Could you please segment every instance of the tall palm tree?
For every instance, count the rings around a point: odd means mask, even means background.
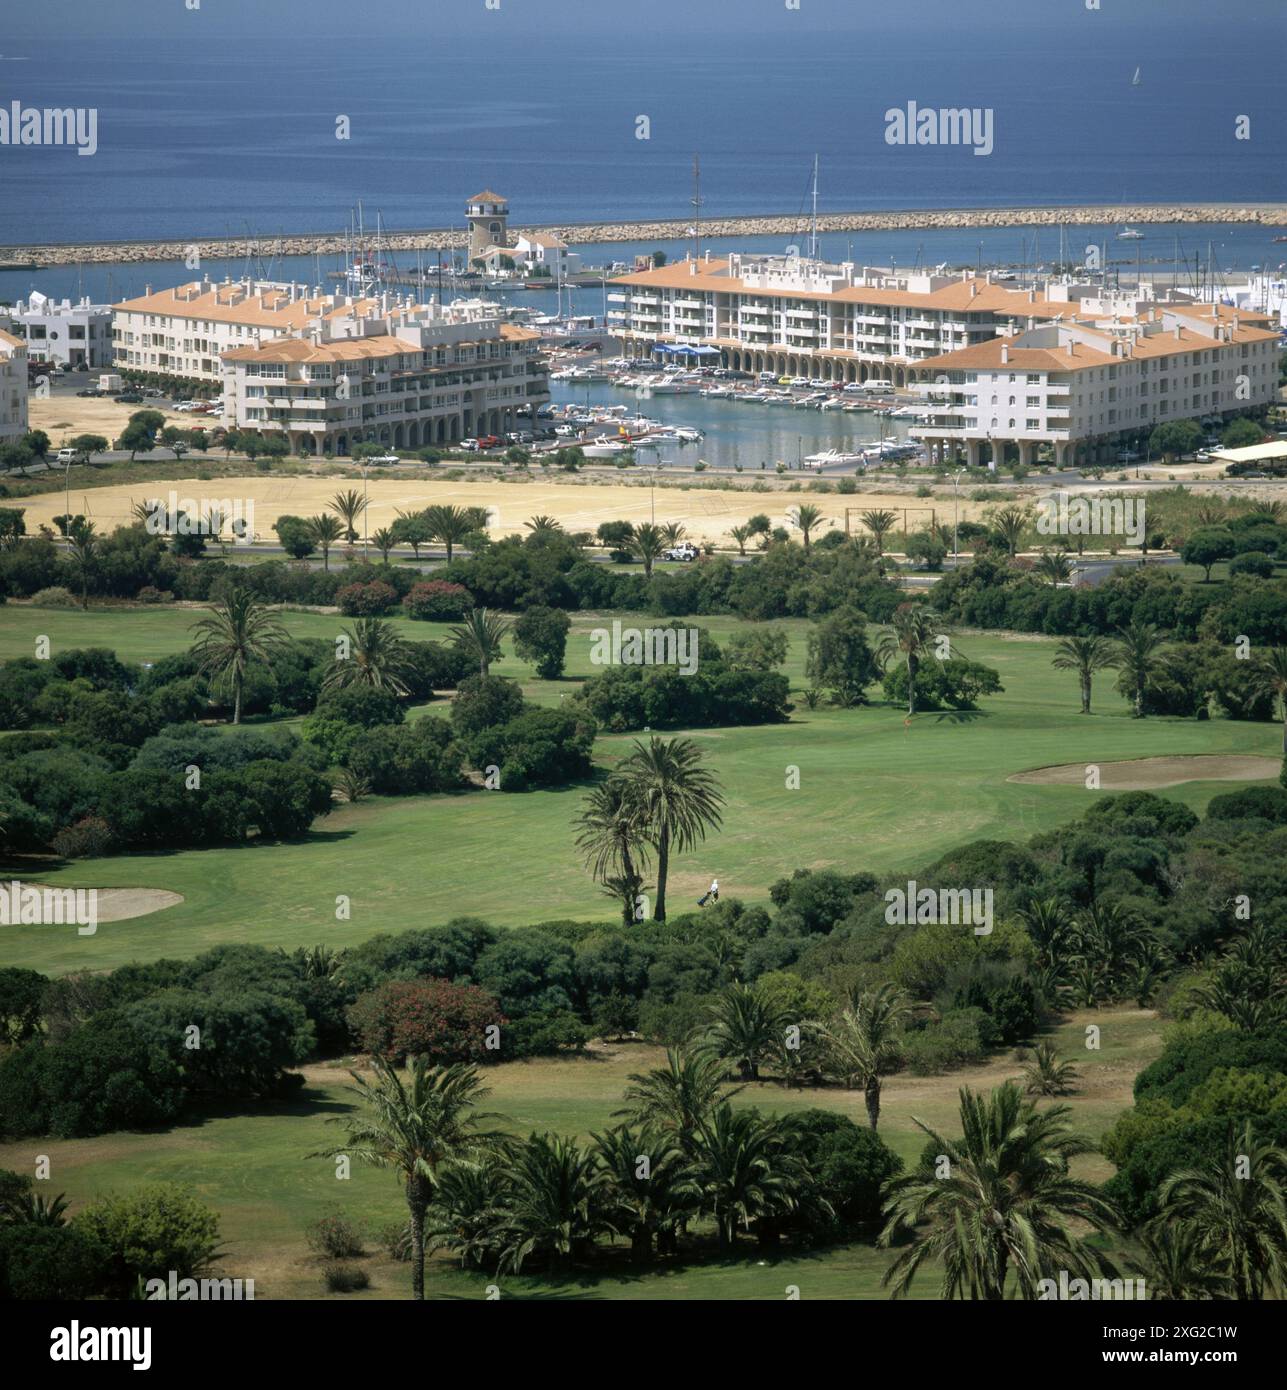
[[[1018,547],[1028,523],[1028,514],[1021,508],[1010,507],[999,510],[991,519],[991,527],[1006,547],[1012,559],[1016,554]]]
[[[489,675],[490,663],[502,655],[502,640],[512,625],[499,615],[484,608],[473,608],[462,623],[449,630],[454,646],[478,663],[480,674],[485,677]]]
[[[897,517],[893,511],[885,509],[864,511],[859,518],[872,535],[878,555],[883,554],[883,544],[886,536],[896,523]]]
[[[1257,695],[1269,694],[1282,705],[1282,751],[1287,757],[1287,647],[1270,648],[1252,669],[1253,689]]]
[[[502,1246],[498,1269],[518,1273],[532,1254],[546,1255],[555,1271],[565,1270],[571,1262],[586,1254],[600,1234],[614,1232],[607,1215],[610,1180],[593,1151],[581,1148],[572,1137],[533,1133],[525,1144],[518,1146],[512,1159],[499,1231]]]
[[[551,516],[542,514],[533,517],[523,524],[533,535],[544,534],[560,533],[563,529],[558,520]]]
[[[664,1252],[675,1247],[675,1234],[697,1207],[702,1192],[687,1156],[671,1136],[646,1128],[638,1129],[622,1124],[603,1134],[591,1134],[596,1154],[608,1180],[603,1198],[606,1214],[613,1227],[630,1238],[633,1258],[644,1261],[652,1256],[655,1242]]]
[[[812,504],[803,503],[797,505],[789,516],[793,526],[801,532],[803,547],[807,551],[810,545],[812,531],[820,525],[824,519],[820,508]]]
[[[682,523],[676,522],[666,523],[661,529],[666,546],[676,546],[687,536],[686,528]]]
[[[1256,1139],[1250,1119],[1238,1130],[1228,1125],[1223,1153],[1195,1167],[1172,1174],[1163,1184],[1159,1196],[1161,1220],[1190,1223],[1203,1245],[1206,1259],[1225,1278],[1231,1297],[1240,1301],[1259,1301],[1268,1296],[1281,1297],[1287,1290],[1287,1150]]]
[[[623,925],[629,926],[634,920],[635,902],[643,887],[643,873],[647,865],[647,849],[637,803],[630,794],[630,784],[624,777],[614,776],[594,786],[587,795],[575,824],[577,828],[576,845],[586,857],[586,864],[593,877],[622,900]]]
[[[828,1023],[815,1028],[823,1044],[823,1069],[843,1082],[847,1088],[863,1087],[870,1128],[875,1132],[879,1119],[882,1076],[894,1067],[900,1056],[899,1041],[903,1024],[911,1011],[909,999],[899,988],[887,983],[858,995],[852,1006],[844,1009]]]
[[[1147,683],[1155,668],[1164,639],[1155,626],[1144,622],[1133,621],[1119,629],[1119,636],[1112,646],[1112,664],[1120,669],[1119,688],[1133,699],[1135,717],[1143,717]]]
[[[201,634],[191,650],[201,672],[215,681],[230,683],[234,700],[233,725],[240,724],[243,689],[247,670],[252,661],[270,662],[274,654],[288,643],[288,634],[276,615],[247,588],[235,587],[211,608],[210,615],[194,624],[192,630]]]
[[[1035,564],[1035,572],[1055,587],[1068,581],[1072,572],[1072,567],[1067,555],[1059,550],[1043,549]]]
[[[100,538],[96,533],[95,523],[76,516],[68,525],[66,533],[73,562],[78,571],[80,580],[82,609],[88,611],[88,591],[91,578],[97,566],[98,550]]]
[[[1113,1273],[1111,1263],[1086,1240],[1084,1231],[1069,1231],[1069,1221],[1083,1222],[1100,1232],[1117,1224],[1115,1209],[1096,1186],[1069,1176],[1069,1159],[1094,1150],[1091,1142],[1067,1130],[1070,1107],[1060,1104],[1039,1112],[1014,1081],[1005,1083],[987,1095],[974,1095],[967,1086],[960,1091],[961,1138],[952,1140],[915,1121],[933,1142],[933,1151],[947,1162],[945,1170],[926,1165],[891,1184],[881,1246],[907,1239],[906,1247],[883,1276],[896,1298],[907,1292],[924,1262],[942,1262],[943,1276],[940,1297],[1001,1300],[1011,1279],[1020,1298],[1036,1297],[1038,1281],[1065,1269],[1072,1277],[1102,1277]]]
[[[1056,895],[1043,898],[1032,898],[1018,908],[1017,914],[1026,932],[1036,949],[1038,963],[1044,966],[1054,966],[1062,963],[1065,950],[1073,935],[1073,922],[1071,913],[1065,901]]]
[[[354,488],[337,493],[331,500],[329,507],[344,523],[346,530],[345,538],[350,545],[358,541],[357,523],[364,513],[366,505],[361,492]]]
[[[476,529],[468,509],[449,505],[434,505],[425,509],[423,515],[433,537],[445,545],[447,563],[452,562],[454,546]]]
[[[1090,714],[1093,677],[1096,671],[1113,665],[1115,658],[1113,646],[1107,638],[1099,635],[1085,637],[1070,637],[1062,639],[1057,644],[1052,664],[1056,669],[1077,671],[1080,683],[1082,714]]]
[[[941,629],[942,621],[936,611],[924,605],[910,602],[898,605],[891,617],[890,630],[881,634],[876,646],[875,655],[883,667],[891,660],[904,659],[908,678],[908,717],[915,714],[916,674],[923,659]]]
[[[332,545],[344,537],[345,531],[343,523],[335,516],[325,513],[308,519],[305,523],[309,539],[323,552],[324,570],[329,570],[329,551]]]
[[[653,920],[665,922],[667,881],[671,851],[686,852],[705,840],[708,829],[719,829],[722,823],[720,807],[725,803],[717,776],[701,764],[701,751],[691,739],[679,738],[667,741],[653,735],[646,746],[636,740],[632,753],[620,764],[619,771],[629,784],[629,795],[636,804],[643,833],[657,854],[657,881]]]
[[[348,656],[344,660],[337,656],[323,677],[322,688],[328,690],[359,686],[385,690],[400,698],[406,696],[410,691],[409,679],[413,666],[410,646],[398,633],[391,623],[377,618],[357,618],[350,629],[341,630],[348,643]]]
[[[695,1137],[695,1165],[705,1207],[715,1219],[720,1251],[727,1253],[735,1245],[737,1225],[786,1213],[797,1205],[797,1194],[807,1181],[808,1171],[801,1157],[791,1152],[780,1120],[766,1119],[753,1110],[735,1109],[726,1103],[719,1106],[707,1122],[700,1126]]]
[[[740,1092],[741,1087],[727,1089],[725,1063],[707,1048],[667,1048],[665,1066],[643,1073],[630,1073],[624,1096],[626,1108],[613,1114],[647,1128],[653,1128],[673,1138],[684,1153],[691,1154],[695,1134],[719,1105]]]
[[[758,988],[735,982],[717,995],[708,1010],[711,1021],[707,1036],[708,1043],[720,1057],[736,1061],[741,1079],[747,1081],[759,1078],[759,1062],[771,1049],[786,1020],[781,1010]]]
[[[483,1123],[500,1117],[477,1112],[475,1106],[489,1094],[472,1065],[432,1066],[422,1056],[409,1057],[405,1083],[391,1063],[372,1056],[373,1081],[351,1071],[355,1085],[349,1088],[357,1097],[357,1114],[330,1117],[329,1121],[347,1129],[346,1142],[310,1155],[316,1157],[348,1156],[375,1167],[393,1169],[402,1181],[410,1215],[413,1299],[424,1299],[425,1220],[438,1170],[448,1160],[474,1157],[501,1141],[501,1135],[482,1128]]]
[[[744,556],[746,552],[745,548],[748,540],[753,536],[748,526],[740,525],[730,529],[729,534],[738,546],[740,556]]]
[[[635,529],[628,542],[630,549],[638,555],[643,565],[646,578],[651,578],[655,561],[666,547],[664,535],[660,528],[650,523],[643,523]]]

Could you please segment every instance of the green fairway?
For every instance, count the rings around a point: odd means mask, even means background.
[[[295,1102],[182,1124],[164,1132],[117,1133],[81,1140],[38,1139],[0,1145],[0,1166],[30,1172],[37,1153],[50,1155],[52,1191],[65,1191],[75,1206],[107,1191],[128,1191],[148,1182],[171,1181],[189,1185],[219,1213],[227,1253],[218,1270],[229,1276],[256,1279],[256,1298],[324,1297],[319,1262],[304,1242],[308,1224],[338,1207],[373,1233],[406,1217],[401,1192],[392,1174],[354,1164],[349,1180],[336,1179],[332,1161],[304,1157],[339,1138],[326,1117],[348,1111],[347,1076],[338,1063],[306,1067],[308,1086]],[[562,1287],[529,1277],[500,1280],[503,1296],[630,1299],[782,1299],[793,1284],[804,1298],[884,1298],[880,1280],[892,1257],[866,1244],[766,1257],[745,1237],[738,1260],[688,1263],[639,1274],[624,1260],[601,1260],[592,1273]],[[661,1051],[639,1043],[599,1048],[582,1059],[546,1059],[487,1068],[483,1076],[494,1091],[487,1103],[517,1135],[545,1129],[584,1138],[613,1124],[629,1074],[661,1064]],[[1070,1017],[1052,1034],[1061,1054],[1079,1067],[1077,1089],[1069,1098],[1074,1128],[1097,1140],[1129,1100],[1134,1075],[1159,1052],[1158,1024],[1151,1012],[1116,1006]],[[886,1079],[879,1134],[910,1165],[927,1142],[913,1117],[944,1133],[956,1134],[959,1086],[992,1087],[1021,1070],[1011,1056],[1000,1056],[962,1072],[924,1078],[901,1074]],[[733,1101],[777,1113],[816,1107],[835,1109],[865,1124],[862,1091],[784,1090],[773,1083],[754,1083]],[[483,1298],[493,1278],[463,1271],[441,1256],[429,1264],[427,1296]],[[408,1298],[409,1267],[388,1260],[373,1239],[368,1244],[372,1288],[357,1297]],[[1101,1157],[1080,1159],[1078,1171],[1100,1182],[1113,1171]],[[1084,1025],[1091,1020],[1103,1030],[1101,1051],[1086,1051]],[[938,1277],[931,1271],[913,1288],[916,1297],[935,1297]]]
[[[1052,639],[960,634],[958,650],[999,670],[1006,691],[970,714],[919,714],[908,728],[901,709],[882,704],[856,710],[808,709],[800,698],[808,623],[792,621],[788,667],[798,707],[785,725],[695,731],[727,793],[723,830],[697,851],[672,860],[671,910],[682,911],[717,873],[725,895],[760,901],[773,880],[799,867],[884,871],[914,869],[954,846],[980,837],[1019,840],[1080,815],[1099,794],[1081,787],[1014,784],[1005,779],[1016,771],[1064,763],[1100,763],[1158,755],[1251,753],[1278,756],[1278,726],[1221,720],[1132,719],[1108,672],[1097,678],[1094,715],[1079,715],[1075,676],[1051,669]],[[128,960],[192,955],[219,942],[345,946],[380,932],[432,925],[466,913],[508,926],[562,917],[607,918],[612,909],[582,868],[570,832],[583,792],[573,788],[520,794],[485,791],[369,801],[335,810],[304,842],[22,865],[22,875],[63,886],[158,888],[183,894],[183,903],[148,916],[102,924],[92,938],[63,927],[4,927],[7,962],[58,974],[75,969],[110,969]],[[0,609],[0,656],[30,653],[37,633],[49,634],[56,650],[85,645],[111,646],[126,660],[148,660],[185,647],[195,610],[121,609],[84,614],[9,605]],[[511,655],[492,669],[519,677],[531,699],[554,704],[591,670],[589,630],[607,620],[580,613],[569,641],[568,680],[544,683]],[[287,612],[285,620],[294,634],[333,637],[345,620],[332,615]],[[1164,794],[1198,809],[1234,782],[1189,782]],[[606,768],[630,750],[634,735],[604,735],[596,742],[595,763]],[[442,637],[443,626],[399,622],[408,636]],[[740,626],[733,618],[700,619],[718,638]],[[339,894],[352,900],[351,920],[334,918]],[[799,789],[788,789],[791,768],[799,768]],[[436,716],[446,713],[446,701],[425,707]]]

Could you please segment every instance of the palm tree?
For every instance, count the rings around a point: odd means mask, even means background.
[[[82,609],[88,611],[88,590],[91,577],[96,567],[99,541],[93,522],[78,516],[68,523],[67,535],[71,556],[80,576]]]
[[[1035,565],[1035,572],[1055,587],[1068,581],[1072,572],[1072,566],[1066,554],[1057,550],[1043,549]]]
[[[593,1151],[583,1149],[570,1137],[535,1133],[514,1153],[498,1234],[502,1247],[499,1262],[499,1270],[518,1273],[531,1254],[545,1254],[556,1272],[587,1252],[599,1235],[614,1230],[605,1214],[610,1180]]]
[[[804,550],[809,550],[812,531],[821,524],[824,519],[820,508],[812,504],[803,503],[796,506],[790,516],[791,523],[801,532]]]
[[[859,994],[851,1007],[843,1009],[837,1017],[816,1029],[823,1045],[823,1068],[849,1088],[863,1087],[870,1128],[875,1132],[879,1118],[882,1076],[896,1064],[900,1056],[899,1040],[903,1022],[911,1012],[909,1000],[896,986],[886,983],[876,989]]]
[[[630,547],[639,557],[643,564],[646,578],[651,578],[655,561],[667,546],[661,529],[651,523],[644,523],[636,528],[628,543]]]
[[[323,677],[322,690],[332,690],[360,686],[387,691],[400,698],[406,696],[410,689],[408,679],[412,673],[413,665],[410,646],[398,633],[391,623],[377,618],[359,618],[354,621],[352,630],[342,629],[343,635],[347,640],[348,656],[342,659],[337,656]]]
[[[1137,1236],[1142,1252],[1142,1259],[1127,1261],[1130,1271],[1143,1278],[1150,1300],[1211,1300],[1224,1292],[1222,1276],[1210,1265],[1203,1236],[1192,1224],[1158,1220],[1141,1229]]]
[[[719,1106],[709,1120],[698,1128],[695,1138],[695,1165],[702,1194],[702,1204],[715,1218],[720,1252],[728,1253],[735,1244],[737,1226],[788,1212],[797,1205],[797,1193],[805,1184],[809,1172],[801,1158],[791,1152],[780,1120],[762,1118],[755,1110],[734,1109],[726,1103]]]
[[[1071,1090],[1078,1075],[1077,1069],[1073,1063],[1060,1061],[1054,1046],[1050,1041],[1042,1041],[1034,1050],[1024,1069],[1026,1094],[1048,1097],[1066,1094]]]
[[[510,1176],[510,1144],[500,1143],[475,1158],[448,1160],[437,1171],[425,1228],[425,1252],[447,1249],[458,1255],[463,1266],[479,1268],[488,1265],[494,1266],[503,1248],[500,1225],[508,1196]],[[411,1245],[411,1231],[409,1222],[405,1234],[405,1249],[409,1253]]]
[[[1119,688],[1125,694],[1129,693],[1133,700],[1135,717],[1143,717],[1146,688],[1158,659],[1157,654],[1164,640],[1156,627],[1148,623],[1133,621],[1119,629],[1119,637],[1112,645],[1112,664],[1120,669]]]
[[[383,561],[388,562],[390,552],[399,543],[391,527],[384,527],[376,530],[371,537],[379,552]]]
[[[759,1078],[759,1061],[771,1048],[787,1019],[758,988],[735,982],[718,995],[708,1009],[712,1021],[707,1036],[708,1043],[720,1057],[735,1060],[743,1082]]]
[[[468,509],[449,505],[436,505],[426,508],[423,514],[433,537],[445,545],[447,564],[452,562],[454,546],[476,529]]]
[[[499,615],[484,608],[473,608],[462,624],[452,628],[450,632],[454,647],[478,663],[480,674],[485,677],[489,675],[490,662],[502,656],[502,640],[512,625]]]
[[[1016,555],[1019,543],[1028,524],[1028,514],[1021,508],[1010,507],[1000,510],[991,519],[992,528],[1005,546],[1012,559]]]
[[[1113,646],[1106,637],[1093,635],[1088,637],[1072,637],[1061,639],[1056,647],[1052,664],[1056,669],[1077,671],[1080,683],[1082,714],[1089,714],[1091,710],[1092,683],[1094,674],[1097,670],[1113,666],[1115,658]]]
[[[726,1090],[726,1068],[722,1060],[706,1048],[667,1048],[666,1066],[639,1074],[630,1074],[624,1096],[627,1107],[613,1115],[671,1136],[685,1154],[691,1154],[695,1134],[718,1106],[740,1092],[741,1086]]]
[[[1256,517],[1258,521],[1266,522],[1272,524],[1279,524],[1284,518],[1287,508],[1281,500],[1261,500],[1252,503],[1248,515]]]
[[[1287,647],[1270,648],[1252,669],[1252,682],[1255,695],[1268,694],[1281,703],[1283,724],[1282,729],[1282,751],[1287,757]]]
[[[376,1167],[393,1169],[402,1181],[410,1215],[413,1299],[424,1299],[425,1219],[438,1170],[448,1160],[474,1157],[501,1141],[501,1135],[481,1129],[482,1122],[500,1118],[475,1112],[476,1105],[489,1094],[472,1065],[432,1066],[422,1056],[409,1057],[405,1084],[391,1064],[378,1056],[371,1059],[374,1081],[351,1071],[359,1113],[333,1117],[327,1122],[341,1125],[348,1131],[346,1142],[309,1156],[318,1157],[348,1156]]]
[[[635,741],[633,752],[620,764],[619,771],[629,784],[629,795],[636,806],[643,835],[657,852],[657,885],[653,919],[665,922],[667,878],[671,851],[687,852],[705,839],[708,828],[719,829],[722,823],[720,808],[725,802],[716,775],[701,765],[701,751],[691,739],[679,738],[667,741],[653,735],[647,745]]]
[[[1060,965],[1063,948],[1071,939],[1073,926],[1070,910],[1064,900],[1055,896],[1031,899],[1018,908],[1018,915],[1028,936],[1036,948],[1038,962],[1046,967]]]
[[[273,612],[247,588],[235,587],[211,608],[210,615],[194,624],[192,630],[201,634],[191,650],[201,673],[217,682],[230,682],[234,699],[233,725],[240,724],[243,688],[248,667],[253,660],[269,664],[274,654],[288,643],[288,633]]]
[[[890,630],[883,633],[878,640],[875,655],[882,666],[900,657],[905,661],[908,679],[908,717],[915,714],[915,687],[916,673],[931,644],[939,634],[942,621],[934,610],[924,605],[910,602],[898,605],[891,618]]]
[[[1248,1119],[1239,1130],[1229,1123],[1223,1153],[1195,1167],[1176,1172],[1163,1183],[1159,1196],[1161,1220],[1190,1223],[1202,1244],[1207,1262],[1224,1277],[1231,1297],[1240,1301],[1259,1301],[1268,1296],[1280,1297],[1287,1289],[1287,1151],[1270,1143],[1258,1141]]]
[[[608,1179],[604,1196],[605,1212],[613,1227],[630,1238],[633,1258],[647,1261],[653,1254],[654,1240],[664,1253],[674,1248],[676,1233],[696,1208],[701,1191],[686,1155],[671,1136],[646,1128],[635,1129],[623,1124],[604,1133],[590,1135],[599,1161]]]
[[[575,824],[578,830],[576,845],[586,857],[586,865],[593,876],[622,901],[623,925],[629,926],[634,920],[635,903],[643,887],[643,872],[647,865],[647,848],[640,822],[638,806],[630,795],[630,784],[623,777],[615,776],[595,785],[588,794]]]
[[[976,1095],[967,1087],[960,1090],[961,1139],[947,1139],[916,1119],[945,1168],[924,1164],[914,1173],[892,1183],[880,1245],[887,1247],[904,1239],[909,1243],[883,1276],[897,1298],[907,1292],[925,1261],[943,1263],[942,1298],[1003,1299],[1011,1279],[1020,1297],[1031,1299],[1038,1293],[1037,1282],[1065,1269],[1073,1278],[1112,1275],[1112,1264],[1086,1240],[1084,1231],[1070,1232],[1067,1222],[1081,1221],[1101,1232],[1116,1226],[1116,1211],[1096,1186],[1069,1176],[1069,1159],[1094,1150],[1094,1145],[1066,1128],[1070,1107],[1058,1104],[1040,1112],[1014,1082],[1007,1082],[987,1095]]]
[[[345,532],[343,524],[337,517],[327,514],[323,514],[307,519],[306,524],[308,538],[323,551],[324,570],[329,570],[329,548],[344,536]]]
[[[883,554],[883,545],[885,537],[897,522],[897,515],[891,510],[869,510],[861,513],[860,520],[872,534],[878,555]]]
[[[557,533],[563,530],[561,524],[554,518],[548,515],[537,515],[527,521],[524,526],[535,535]]]
[[[677,546],[687,535],[686,527],[682,523],[672,522],[665,524],[662,528],[662,533],[665,543],[669,547]]]
[[[346,539],[350,545],[358,541],[357,522],[365,510],[366,504],[361,493],[354,488],[336,493],[329,505],[331,510],[343,521],[346,529]]]
[[[744,556],[747,541],[753,536],[748,526],[740,525],[729,530],[730,537],[738,544],[739,555]]]

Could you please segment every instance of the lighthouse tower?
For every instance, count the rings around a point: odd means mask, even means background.
[[[469,231],[468,255],[471,262],[492,247],[504,248],[508,246],[508,223],[509,209],[505,198],[488,189],[471,197],[467,202],[466,215]]]

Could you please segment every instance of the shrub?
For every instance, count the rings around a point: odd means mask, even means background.
[[[1258,551],[1247,551],[1238,555],[1229,562],[1229,575],[1248,575],[1258,578],[1269,578],[1273,576],[1275,567],[1274,562],[1268,555]]]
[[[360,996],[348,1011],[348,1021],[363,1050],[400,1064],[409,1055],[424,1055],[435,1064],[498,1061],[499,1051],[486,1048],[486,1028],[507,1023],[494,996],[477,986],[430,978],[411,980],[391,980]]]
[[[468,736],[506,724],[519,716],[523,708],[523,699],[520,687],[516,682],[503,677],[474,675],[459,682],[456,697],[452,703],[450,714],[452,725],[460,735]]]
[[[379,1229],[376,1239],[391,1261],[406,1262],[410,1260],[412,1247],[410,1223],[406,1221],[387,1223]]]
[[[462,585],[440,580],[429,580],[415,583],[402,600],[405,617],[416,620],[444,622],[461,620],[472,606],[472,600],[468,590]]]
[[[100,1197],[75,1215],[71,1226],[95,1242],[103,1253],[102,1280],[110,1297],[129,1298],[140,1279],[167,1278],[171,1270],[181,1279],[198,1275],[216,1260],[219,1243],[219,1217],[190,1191],[173,1183],[156,1183],[131,1192]]]
[[[338,1263],[329,1263],[324,1267],[323,1274],[325,1287],[329,1292],[340,1293],[350,1293],[368,1288],[370,1284],[370,1275],[364,1268]]]
[[[114,837],[108,823],[99,817],[85,817],[54,835],[51,843],[56,854],[69,859],[98,857],[111,853],[115,843]]]
[[[559,785],[588,776],[591,769],[591,754],[596,731],[593,721],[585,717],[579,718],[569,711],[531,707],[502,726],[484,730],[470,740],[470,754],[475,766],[481,769],[493,765],[499,768],[501,791],[524,791],[535,787]]]
[[[94,1240],[82,1231],[70,1226],[39,1226],[29,1223],[0,1224],[0,1299],[29,1301],[82,1300],[102,1292],[103,1278],[102,1272],[103,1252]]]
[[[389,612],[398,601],[397,591],[391,585],[379,580],[357,582],[346,585],[336,592],[335,601],[342,613],[349,617],[370,616],[381,616]]]
[[[57,608],[74,608],[79,607],[79,600],[66,587],[55,585],[38,590],[32,597],[31,601],[34,606]]]
[[[570,620],[562,610],[539,606],[533,606],[524,612],[514,624],[515,652],[521,659],[533,662],[539,677],[548,680],[559,679],[563,671]]]
[[[146,604],[156,604],[174,602],[174,595],[172,591],[160,589],[152,585],[144,585],[137,592],[135,596],[138,602]]]
[[[1287,790],[1272,786],[1248,787],[1243,790],[1214,797],[1207,806],[1207,819],[1214,820],[1264,819],[1279,825],[1287,825]]]
[[[336,1210],[311,1223],[306,1231],[306,1240],[310,1248],[317,1254],[336,1260],[361,1257],[365,1253],[360,1232],[351,1220],[340,1211]]]

